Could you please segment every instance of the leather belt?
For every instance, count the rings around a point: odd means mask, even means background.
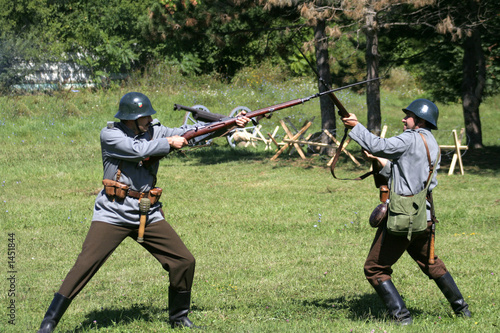
[[[127,196],[137,199],[139,199],[143,197],[146,197],[149,193],[149,191],[145,192],[140,192],[132,190],[128,190],[127,192]]]

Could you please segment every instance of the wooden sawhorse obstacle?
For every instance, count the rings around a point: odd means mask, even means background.
[[[308,121],[304,124],[300,130],[298,130],[296,134],[292,134],[286,124],[284,120],[280,120],[280,123],[284,130],[286,134],[282,144],[278,143],[271,134],[268,134],[271,140],[274,142],[278,149],[277,153],[270,159],[274,160],[286,150],[293,147],[297,150],[302,159],[307,159],[300,145],[300,142],[303,136],[312,124],[313,120]]]
[[[324,133],[330,137],[335,144],[334,145],[318,142],[310,141],[311,134],[304,139],[303,137],[313,122],[314,118],[304,124],[300,130],[296,129],[287,117],[283,120],[279,121],[286,134],[282,142],[278,143],[274,138],[276,131],[276,129],[272,136],[268,133],[269,138],[276,146],[278,150],[276,154],[270,160],[276,160],[285,150],[295,148],[303,160],[307,158],[302,150],[301,145],[308,145],[320,147],[329,147],[335,149],[341,144],[328,130],[324,130]],[[356,165],[360,166],[360,164],[353,155],[350,154],[345,148],[351,139],[347,139],[341,151],[346,154],[347,154]],[[285,123],[286,120],[289,124],[297,132],[293,134]],[[328,162],[327,166],[330,166],[333,160],[333,156],[332,159]]]
[[[341,153],[342,152],[348,155],[351,160],[358,166],[362,166],[361,165],[353,155],[348,152],[345,148],[349,143],[351,138],[347,138],[346,142],[345,140]],[[326,130],[323,131],[336,143],[337,147],[340,145],[340,142],[332,135]],[[387,125],[384,125],[382,130],[381,133],[380,137],[383,138],[385,137],[387,130]],[[327,166],[331,166],[332,163],[335,156],[330,159],[330,160],[327,165]]]
[[[344,143],[341,149],[341,152],[346,154],[357,166],[361,166],[361,165],[353,155],[346,150],[346,148],[350,141],[350,137],[348,137]],[[340,143],[329,131],[325,129],[324,133],[329,136],[336,145],[335,147],[339,147]],[[335,157],[334,155],[329,161],[327,164],[328,168],[332,164]]]
[[[460,173],[462,175],[464,175],[464,169],[461,156],[461,150],[467,150],[469,146],[464,146],[461,144],[464,134],[465,130],[463,127],[460,132],[459,138],[456,130],[452,130],[452,134],[454,143],[453,145],[440,145],[439,147],[443,150],[454,150],[454,152],[450,166],[449,170],[448,175],[452,175],[456,166],[457,161],[458,161]]]

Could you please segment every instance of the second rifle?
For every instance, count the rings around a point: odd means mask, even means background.
[[[259,118],[263,116],[268,116],[274,112],[283,109],[295,106],[295,105],[302,104],[315,98],[358,85],[363,84],[372,80],[367,80],[318,93],[304,98],[301,98],[270,106],[247,113],[245,116],[249,118]],[[236,117],[204,125],[196,126],[192,129],[187,131],[184,134],[180,135],[188,140],[196,137],[236,126]]]
[[[327,94],[332,94],[335,92],[355,86],[363,84],[372,80],[367,80],[322,92],[303,98],[301,98],[270,106],[246,113],[245,116],[252,119],[253,118],[259,119],[263,117],[269,117],[273,112],[298,105]],[[194,138],[212,133],[230,129],[236,126],[237,117],[225,119],[207,124],[196,125],[191,129],[180,135],[188,140],[188,141]],[[144,166],[149,166],[159,161],[159,160],[165,156],[151,156],[143,161]],[[174,110],[182,109],[189,110],[189,108],[175,104],[174,105]]]

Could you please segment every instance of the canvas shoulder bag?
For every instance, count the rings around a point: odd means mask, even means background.
[[[423,134],[419,133],[423,139],[427,152],[427,156],[429,164],[429,174],[426,183],[425,188],[417,194],[412,196],[404,196],[396,194],[393,190],[394,186],[394,176],[392,182],[388,207],[387,229],[389,233],[396,235],[404,236],[406,235],[410,241],[412,234],[420,233],[426,230],[427,226],[426,200],[429,186],[432,178],[436,170],[435,165],[432,165],[429,151],[427,143]],[[439,159],[440,155],[440,151],[439,149],[435,164]]]

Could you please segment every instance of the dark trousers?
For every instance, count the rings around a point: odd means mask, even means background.
[[[391,278],[392,267],[403,254],[406,251],[418,265],[421,270],[431,279],[435,279],[444,275],[447,271],[444,262],[435,255],[435,263],[431,265],[428,263],[429,255],[430,234],[432,224],[429,220],[427,230],[421,234],[413,235],[411,241],[405,236],[396,236],[388,233],[385,225],[378,228],[375,237],[364,265],[364,270],[366,278],[373,286],[377,286],[378,284]]]
[[[107,223],[94,221],[91,225],[79,255],[73,267],[69,272],[60,288],[59,293],[70,299],[74,299],[118,246],[126,237],[137,238],[138,231],[137,227],[126,227],[114,225]],[[195,267],[195,259],[174,230],[166,221],[162,220],[145,226],[144,242],[140,244],[154,256],[169,273],[170,288],[180,291],[190,291],[192,286]]]

